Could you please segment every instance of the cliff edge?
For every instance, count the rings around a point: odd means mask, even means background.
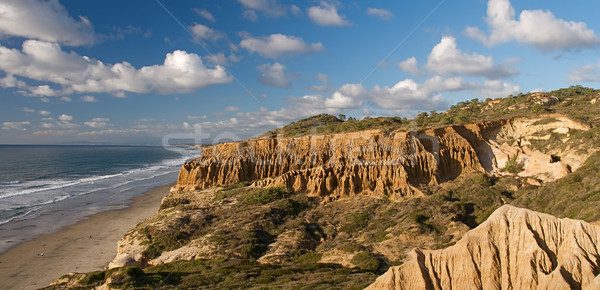
[[[564,116],[557,115],[523,119],[491,121],[474,124],[459,125],[423,130],[382,132],[378,130],[296,137],[270,137],[239,142],[227,143],[206,147],[200,157],[184,164],[181,168],[175,190],[196,190],[253,180],[254,187],[282,186],[294,191],[320,197],[327,201],[358,194],[401,200],[406,197],[423,196],[420,188],[452,180],[467,172],[484,172],[491,175],[507,174],[503,171],[511,162],[516,163],[524,170],[518,176],[532,179],[533,183],[552,181],[563,177],[580,166],[590,153],[569,149],[552,152],[551,148],[536,148],[531,142],[548,140],[551,135],[560,137],[559,142],[568,139],[570,130],[588,130],[589,126],[572,120]]]
[[[508,205],[504,205],[493,213],[488,220],[469,232],[453,246],[442,250],[429,250],[415,249],[411,251],[407,262],[400,266],[392,267],[366,289],[560,289],[600,289],[600,227],[579,220],[559,219],[552,216]]]

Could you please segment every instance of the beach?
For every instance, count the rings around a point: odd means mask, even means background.
[[[118,241],[123,237],[125,233],[150,216],[157,212],[162,199],[169,191],[172,184],[154,188],[139,196],[134,197],[129,207],[122,209],[107,211],[95,214],[86,219],[64,228],[54,233],[42,235],[32,240],[18,245],[1,254],[0,255],[0,289],[36,289],[44,287],[61,276],[70,272],[90,272],[104,269],[116,255]]]

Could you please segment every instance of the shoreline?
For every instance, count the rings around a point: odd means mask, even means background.
[[[158,211],[162,198],[167,195],[174,182],[170,184],[156,187],[149,190],[138,196],[133,197],[126,208],[106,211],[94,214],[85,219],[74,224],[63,228],[56,232],[42,235],[32,240],[20,244],[0,254],[0,289],[36,289],[44,287],[61,276],[71,272],[86,272],[103,270],[116,255],[118,242],[127,232],[138,224]]]

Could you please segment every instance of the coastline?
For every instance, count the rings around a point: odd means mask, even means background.
[[[32,240],[18,245],[0,254],[0,289],[36,289],[44,287],[61,276],[70,272],[90,272],[104,269],[116,255],[117,243],[127,232],[148,217],[157,212],[162,199],[168,192],[173,183],[167,185],[156,187],[147,191],[142,195],[134,197],[127,208],[106,211],[95,214],[84,220],[53,233],[42,235]],[[43,252],[43,256],[37,254]]]

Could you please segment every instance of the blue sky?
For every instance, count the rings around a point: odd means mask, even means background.
[[[474,98],[498,98],[521,92],[546,91],[577,84],[594,87],[600,82],[600,21],[597,17],[600,5],[598,1],[510,1],[506,0],[424,1],[292,1],[269,0],[191,1],[1,0],[0,8],[0,144],[57,144],[79,142],[125,144],[159,144],[165,140],[200,138],[205,142],[248,138],[304,117],[320,113],[343,114],[356,117],[397,115],[411,117],[422,111],[445,110],[453,103]]]

